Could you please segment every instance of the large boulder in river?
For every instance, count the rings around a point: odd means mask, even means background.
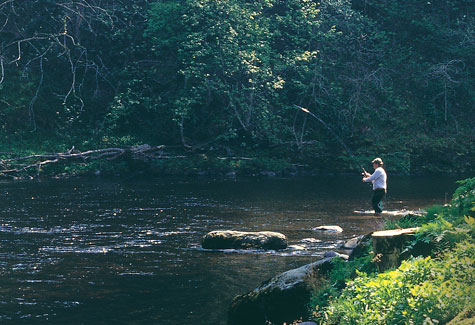
[[[285,323],[289,324],[294,321],[308,317],[308,302],[316,286],[322,278],[326,276],[332,268],[333,264],[330,257],[318,261],[283,273],[265,282],[260,286],[252,291],[234,298],[228,311],[228,324],[233,325],[274,324],[281,324]]]
[[[203,237],[201,243],[203,248],[208,249],[242,249],[257,248],[278,250],[279,249],[286,249],[288,244],[286,236],[280,233],[267,231],[259,232],[244,232],[238,231],[225,230],[221,231],[214,231],[210,232]]]

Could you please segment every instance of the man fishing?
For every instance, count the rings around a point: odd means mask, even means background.
[[[362,182],[372,182],[373,188],[372,205],[376,215],[380,215],[382,211],[382,201],[386,193],[387,187],[387,176],[385,170],[381,167],[383,166],[383,162],[381,158],[374,158],[372,162],[374,170],[373,174],[368,173],[367,171],[363,169],[363,176]]]
[[[363,182],[372,182],[373,188],[372,204],[376,215],[380,215],[382,211],[382,200],[385,196],[387,187],[386,183],[387,177],[386,173],[382,167],[383,166],[383,162],[381,158],[376,158],[372,161],[375,172],[372,174],[370,174],[360,166],[363,171]],[[345,149],[348,154],[353,158],[353,156],[348,148],[338,135],[334,132],[332,128],[319,117],[310,111],[306,108],[295,104],[295,107],[310,115],[316,119],[326,127],[335,137],[338,141]]]

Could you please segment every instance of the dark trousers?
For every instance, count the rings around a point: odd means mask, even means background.
[[[384,189],[375,189],[377,190],[373,190],[372,203],[373,208],[376,213],[381,213],[382,211],[382,201],[385,196],[386,192],[386,190]]]

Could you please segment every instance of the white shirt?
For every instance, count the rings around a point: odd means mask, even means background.
[[[372,182],[373,186],[373,190],[380,189],[387,189],[387,183],[386,185],[387,177],[385,170],[381,167],[378,167],[374,172],[372,175],[365,179],[364,178],[364,182]]]

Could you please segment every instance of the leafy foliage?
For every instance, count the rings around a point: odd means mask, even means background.
[[[475,228],[474,222],[475,210],[475,178],[469,178],[458,182],[460,185],[454,193],[452,201],[447,206],[433,206],[428,208],[424,216],[408,219],[402,218],[397,226],[421,226],[420,230],[416,234],[413,246],[420,242],[431,243],[435,251],[440,251],[446,249],[453,248],[457,242],[472,238]]]
[[[311,304],[315,318],[320,324],[404,324],[445,323],[456,317],[460,320],[471,318],[470,313],[475,297],[475,222],[473,205],[475,201],[475,189],[474,178],[459,181],[460,185],[454,193],[453,198],[449,205],[429,207],[427,215],[421,216],[412,215],[404,218],[399,225],[406,227],[419,226],[420,228],[412,245],[414,247],[420,243],[428,243],[433,247],[432,256],[412,258],[403,262],[398,269],[379,274],[373,269],[354,268],[353,265],[340,262],[340,266],[335,268],[335,275],[314,294]],[[371,266],[369,253],[365,266]]]
[[[442,259],[422,258],[422,257],[403,262],[397,270],[375,275],[367,275],[361,272],[354,281],[350,281],[340,297],[327,310],[327,324],[398,324],[417,323],[415,324],[446,322],[454,317],[474,300],[475,282],[473,277],[475,265],[475,243],[461,242],[451,254]]]
[[[314,294],[312,296],[309,304],[313,317],[318,320],[323,321],[325,317],[326,310],[329,306],[330,302],[340,296],[342,290],[346,287],[346,283],[359,274],[372,273],[376,271],[376,265],[372,262],[373,254],[369,254],[366,256],[362,257],[346,262],[339,259],[334,259],[333,262],[334,266],[328,278],[323,280],[315,290]]]
[[[214,0],[104,1],[90,0],[30,1],[13,0],[0,4],[0,134],[17,138],[18,149],[38,136],[59,146],[98,146],[146,143],[178,146],[185,151],[212,151],[218,146],[235,155],[262,155],[274,148],[280,149],[280,158],[316,169],[328,169],[328,162],[338,158],[331,168],[353,169],[356,162],[368,162],[368,157],[381,156],[388,164],[389,172],[407,173],[432,172],[473,172],[475,145],[471,122],[474,115],[473,18],[470,1],[423,2],[408,0],[394,2],[334,0],[318,1],[300,0],[222,1]],[[319,122],[295,108],[295,104],[307,107],[333,130],[333,134]],[[349,157],[336,140],[336,133],[356,155]],[[40,145],[29,149],[37,152],[43,150]]]

